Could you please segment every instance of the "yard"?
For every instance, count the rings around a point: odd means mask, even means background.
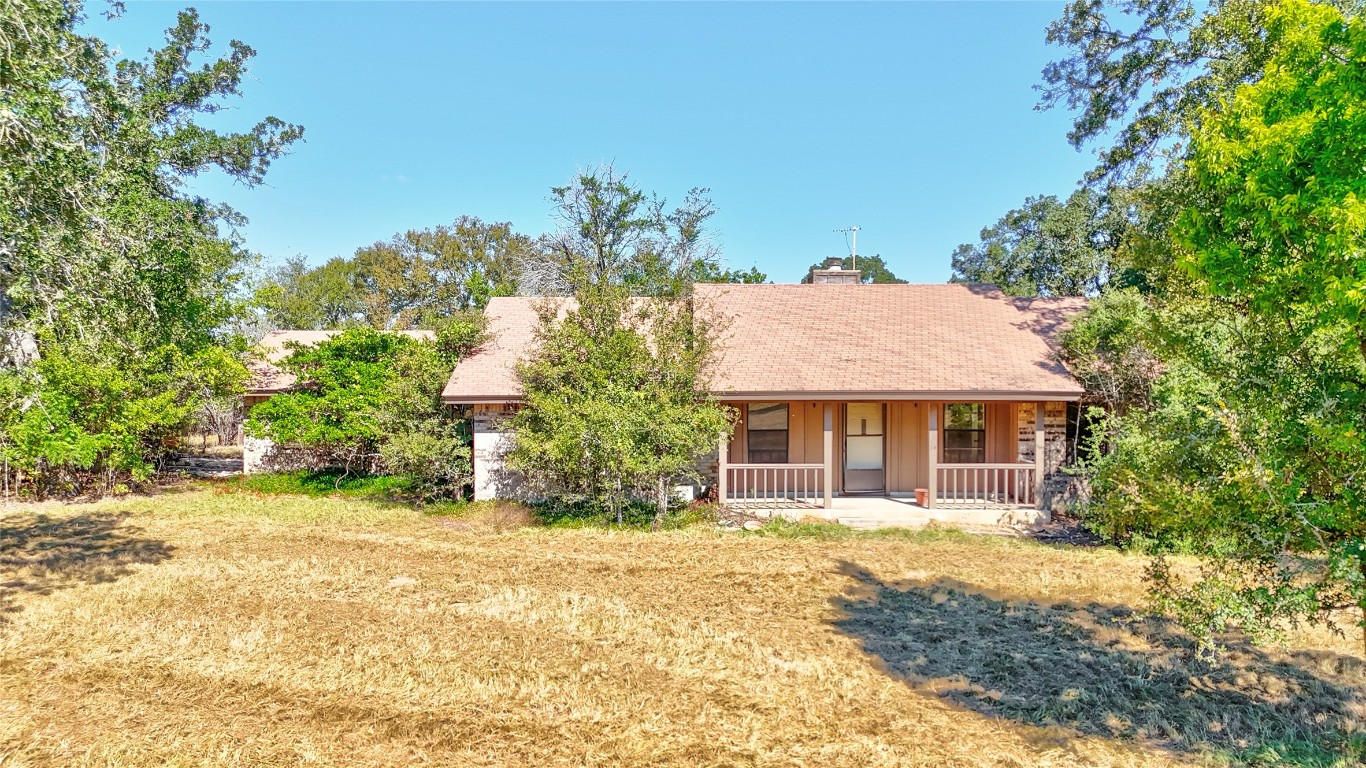
[[[19,507],[0,513],[0,766],[544,765],[1141,766],[1193,763],[1348,765],[1361,758],[1366,679],[1356,639],[1320,631],[1297,636],[1290,650],[1257,649],[1231,637],[1228,654],[1207,665],[1192,659],[1188,641],[1170,626],[1140,616],[1142,559],[1103,549],[1052,548],[1030,542],[943,532],[782,536],[776,532],[720,533],[700,528],[658,534],[515,527],[516,516],[484,512],[444,519],[361,499],[282,497],[198,488],[95,505]]]

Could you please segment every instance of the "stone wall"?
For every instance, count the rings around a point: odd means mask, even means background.
[[[269,439],[244,436],[243,441],[243,474],[253,474],[267,469],[267,457],[275,446]]]
[[[1062,466],[1066,457],[1067,404],[1063,402],[1050,402],[1045,404],[1044,420],[1045,436],[1045,466],[1047,472],[1055,472]],[[1017,408],[1018,462],[1034,462],[1035,403],[1021,403]]]

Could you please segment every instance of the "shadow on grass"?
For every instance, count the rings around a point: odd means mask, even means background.
[[[1303,652],[1274,657],[1239,638],[1225,638],[1227,650],[1211,660],[1199,657],[1192,639],[1169,622],[1117,606],[1048,605],[991,596],[967,584],[951,581],[884,583],[859,566],[845,562],[843,572],[857,582],[853,590],[835,601],[843,616],[835,627],[856,640],[889,673],[916,689],[985,715],[1031,725],[1061,726],[1089,735],[1130,740],[1182,753],[1213,755],[1236,764],[1320,766],[1357,765],[1366,757],[1366,711],[1359,691],[1366,690],[1366,671],[1359,659],[1325,652]]]
[[[132,565],[160,563],[171,556],[173,548],[164,542],[143,537],[140,529],[126,524],[124,514],[91,512],[83,514],[57,517],[41,514],[20,514],[0,517],[0,624],[6,614],[19,610],[15,599],[19,593],[49,594],[56,590],[84,583],[98,583],[114,581],[130,572]]]

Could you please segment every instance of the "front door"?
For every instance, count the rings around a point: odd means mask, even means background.
[[[884,407],[882,403],[848,403],[845,408],[844,482],[843,488],[846,493],[885,492]]]

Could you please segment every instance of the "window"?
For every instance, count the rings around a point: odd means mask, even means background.
[[[749,403],[746,420],[747,432],[748,459],[749,463],[788,463],[788,403]]]
[[[944,405],[944,440],[943,459],[945,463],[984,463],[986,459],[986,449],[985,408],[983,403],[955,403]]]

